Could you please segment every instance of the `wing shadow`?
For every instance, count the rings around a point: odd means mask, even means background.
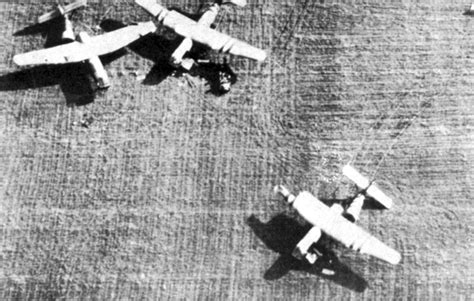
[[[196,13],[190,13],[186,11],[185,12],[182,8],[175,6],[169,7],[168,10],[173,10],[193,20],[197,22],[203,13],[202,10],[204,6],[204,2],[203,4],[202,2]]]
[[[93,102],[95,97],[95,92],[91,83],[91,78],[86,75],[86,66],[83,64],[68,64],[70,65],[52,66],[41,66],[18,71],[0,76],[0,91],[9,91],[31,89],[39,88],[48,86],[59,85],[64,94],[68,105],[76,105],[81,106]]]
[[[40,66],[21,70],[0,76],[0,91],[10,91],[32,89],[56,85],[59,85],[65,97],[67,105],[71,105],[82,106],[93,102],[99,91],[88,65],[81,63],[58,65],[44,66]],[[126,50],[120,50],[105,56],[101,57],[101,61],[106,65],[122,56],[126,54]]]
[[[192,76],[204,79],[209,88],[208,92],[218,96],[223,95],[219,88],[219,71],[225,71],[231,75],[231,83],[234,84],[237,80],[237,76],[226,63],[220,64],[211,62],[195,64],[192,69],[188,72],[183,69],[178,69],[170,65],[169,60],[175,49],[179,46],[184,38],[173,35],[166,35],[150,34],[129,45],[128,48],[140,56],[154,62],[154,65],[146,76],[143,82],[144,85],[157,85],[170,76],[179,77],[186,73]],[[192,49],[186,56],[195,60],[204,59],[208,59],[210,55],[210,50],[205,46],[194,43]],[[127,26],[122,22],[110,19],[106,19],[100,23],[101,28],[108,32]],[[192,19],[196,16],[192,14]]]
[[[384,206],[374,199],[370,197],[366,196],[362,209],[365,210],[387,210]],[[328,206],[331,207],[333,204],[338,203],[344,206],[349,204],[354,200],[355,196],[351,197],[345,198],[344,199],[322,198],[318,198],[319,200]]]
[[[46,39],[44,47],[47,48],[59,45],[65,43],[62,39],[62,34],[65,29],[65,24],[62,18],[56,18],[47,22],[39,24],[35,24],[24,28],[18,31],[13,34],[15,36],[23,36],[30,35],[41,34],[41,36],[46,37]],[[65,42],[70,42],[69,40]]]
[[[362,192],[366,197],[362,210],[381,210],[386,209],[384,206],[374,199],[368,196],[365,191],[353,186],[349,189],[345,189],[331,183],[323,183],[318,190],[317,198],[322,202],[329,207],[336,203],[340,204],[344,207],[349,206],[352,201]]]
[[[150,34],[128,45],[128,48],[140,56],[154,62],[155,64],[149,72],[143,82],[146,85],[156,85],[160,83],[174,72],[175,70],[168,62],[169,58],[174,50],[181,42],[183,38],[177,38],[171,39],[165,36],[161,36],[156,34]],[[125,27],[126,25],[122,22],[111,19],[106,19],[101,22],[100,26],[104,31],[109,32]]]
[[[318,242],[316,247],[323,255],[312,265],[307,264],[294,258],[291,253],[296,244],[301,240],[311,227],[310,225],[303,226],[296,220],[284,214],[278,214],[267,223],[263,223],[253,215],[247,219],[247,223],[268,248],[280,254],[280,256],[268,270],[264,273],[264,278],[268,280],[273,280],[281,278],[291,270],[302,271],[330,280],[349,289],[359,292],[363,292],[368,286],[367,281],[339,260],[333,250],[328,247],[330,238],[323,236]],[[334,271],[334,275],[329,275],[324,272],[327,269]]]
[[[39,88],[48,86],[59,85],[65,97],[67,105],[71,105],[82,106],[93,102],[99,91],[95,81],[92,77],[90,67],[86,64],[78,63],[73,64],[41,66],[21,70],[0,76],[0,91],[9,91]],[[65,24],[61,18],[57,18],[44,23],[32,25],[14,33],[14,36],[21,36],[39,34],[46,37],[45,48],[53,47],[70,42],[62,39]],[[117,51],[100,57],[102,64],[107,65],[128,53],[124,48]]]

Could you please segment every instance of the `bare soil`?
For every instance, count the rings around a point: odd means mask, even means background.
[[[170,33],[151,36],[123,52],[104,58],[113,85],[107,92],[95,95],[88,89],[83,66],[19,69],[12,62],[13,55],[45,46],[48,27],[34,27],[20,33],[56,1],[2,1],[0,7],[0,299],[216,299],[419,299],[466,300],[474,298],[473,209],[473,150],[474,18],[462,14],[467,4],[462,1],[331,1],[255,0],[243,9],[227,8],[218,29],[269,51],[269,59],[261,64],[234,57],[228,59],[239,79],[230,94],[219,96],[213,94],[209,75],[162,76],[168,72],[163,61],[173,42],[165,39]],[[308,227],[272,193],[273,184],[286,184],[292,191],[308,190],[329,204],[353,196],[355,189],[341,174],[341,167],[348,162],[371,177],[395,200],[393,210],[365,210],[359,224],[402,254],[402,262],[397,267],[336,246],[340,260],[332,268],[336,270],[334,277],[322,274],[323,265],[304,267],[287,256]],[[133,1],[89,1],[89,6],[71,15],[77,30],[95,34],[103,33],[97,26],[106,20],[111,24],[151,20]],[[176,6],[188,12],[196,12],[201,2],[194,1],[162,1],[168,7]],[[223,60],[221,55],[213,55],[213,61]]]

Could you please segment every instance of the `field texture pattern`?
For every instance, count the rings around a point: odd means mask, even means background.
[[[231,93],[220,97],[208,92],[209,84],[204,77],[187,75],[153,81],[163,64],[158,58],[165,49],[158,34],[150,38],[153,43],[127,50],[106,66],[113,86],[86,105],[73,104],[80,95],[74,91],[82,66],[22,69],[13,65],[12,55],[45,47],[44,29],[13,35],[30,25],[56,1],[0,1],[0,299],[129,299],[133,300],[194,299],[352,299],[474,300],[473,206],[474,114],[474,17],[463,15],[466,1],[330,1],[250,0],[245,9],[225,8],[218,29],[269,51],[269,58],[263,64],[229,56],[229,62],[239,78]],[[302,267],[287,256],[308,227],[280,200],[271,193],[274,184],[284,184],[293,191],[308,190],[328,204],[354,196],[355,188],[340,172],[347,161],[368,176],[373,176],[394,202],[393,210],[364,210],[359,225],[402,253],[402,262],[397,267],[334,245],[340,259],[334,276],[323,275],[322,266]],[[151,18],[130,0],[105,1],[90,0],[88,6],[71,15],[76,31],[101,34],[100,23],[147,21]],[[195,13],[202,3],[196,0],[166,1],[163,5]],[[84,118],[94,119],[88,127],[81,126]],[[213,60],[222,60],[222,55],[212,55]]]

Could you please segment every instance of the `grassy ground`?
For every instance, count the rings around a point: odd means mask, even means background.
[[[471,299],[474,295],[472,192],[473,188],[473,105],[474,57],[473,18],[462,15],[465,3],[461,1],[393,1],[384,5],[374,1],[258,1],[239,11],[229,7],[218,29],[270,51],[270,58],[262,64],[231,57],[230,62],[239,78],[231,93],[221,97],[211,94],[205,77],[169,77],[159,82],[163,66],[158,58],[164,51],[159,36],[112,61],[107,67],[113,86],[104,94],[93,96],[82,90],[83,78],[74,73],[82,67],[42,68],[18,72],[12,61],[12,55],[42,47],[46,40],[39,34],[12,36],[32,23],[49,6],[32,1],[0,2],[0,171],[0,299],[120,298],[125,299],[199,298],[240,299],[364,298],[369,299]],[[307,189],[328,203],[351,196],[355,189],[341,175],[341,167],[349,161],[366,175],[375,175],[377,182],[395,200],[393,211],[365,210],[359,224],[402,254],[402,263],[394,267],[372,258],[340,249],[340,262],[333,277],[321,275],[321,266],[303,267],[285,257],[307,228],[271,191],[274,184],[284,183],[295,192]],[[100,34],[96,25],[105,20],[126,22],[150,20],[148,16],[129,1],[91,1],[88,7],[72,16],[77,29]],[[199,9],[198,1],[164,1],[168,7],[175,5],[191,13]],[[85,116],[94,118],[89,128],[80,126]],[[80,106],[83,100],[94,102]]]

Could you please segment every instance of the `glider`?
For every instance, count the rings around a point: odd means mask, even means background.
[[[401,255],[395,250],[385,244],[352,222],[343,215],[344,211],[343,207],[337,203],[329,207],[319,200],[309,192],[303,191],[295,197],[284,187],[280,185],[275,187],[275,191],[284,197],[287,201],[299,214],[302,217],[313,226],[309,232],[300,241],[295,248],[292,255],[300,260],[304,258],[312,265],[317,259],[317,254],[311,251],[311,246],[319,240],[323,232],[345,246],[361,253],[371,255],[395,265],[399,263],[401,259]],[[359,212],[362,207],[365,196],[361,193],[353,203]]]
[[[217,1],[210,5],[203,14],[202,14],[197,22],[200,26],[210,27],[217,17],[219,12],[222,5],[229,4],[237,6],[242,7],[246,5],[246,0],[231,0],[229,1]],[[180,66],[189,71],[194,63],[193,59],[183,59],[183,56],[189,51],[190,51],[193,45],[193,42],[191,38],[187,37],[180,44],[172,54],[170,59],[170,63],[175,67]]]
[[[234,38],[210,28],[209,27],[216,17],[221,1],[214,4],[201,18],[198,22],[195,21],[174,10],[168,10],[159,4],[154,0],[135,0],[135,3],[142,7],[162,24],[171,29],[177,34],[185,38],[182,45],[178,47],[173,56],[172,60],[177,59],[178,63],[185,52],[193,45],[189,42],[194,41],[205,45],[216,51],[244,57],[262,62],[267,56],[265,51],[250,45],[247,43]],[[246,1],[230,1],[241,7]]]
[[[82,62],[86,62],[91,68],[92,73],[97,82],[99,88],[106,88],[110,86],[110,81],[103,65],[99,58],[99,56],[114,52],[128,45],[138,39],[157,30],[153,22],[145,22],[132,25],[101,35],[90,37],[85,31],[78,34],[76,41],[58,46],[15,55],[13,59],[15,63],[19,66],[56,65]]]

